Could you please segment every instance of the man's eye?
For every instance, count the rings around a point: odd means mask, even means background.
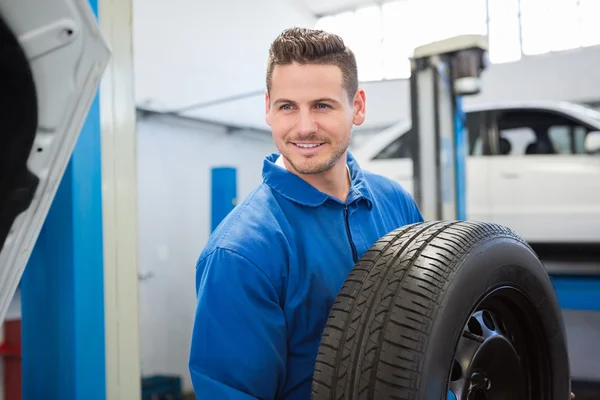
[[[317,103],[317,107],[323,109],[329,108],[329,105],[323,103],[319,103],[318,105]]]
[[[283,110],[289,110],[291,109],[291,105],[287,104],[285,104],[281,106],[280,109]]]

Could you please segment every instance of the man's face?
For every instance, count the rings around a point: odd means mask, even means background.
[[[361,125],[365,117],[365,94],[359,89],[353,98],[349,99],[346,90],[343,86],[343,76],[340,68],[332,65],[300,65],[295,63],[287,66],[276,66],[272,75],[270,95],[266,93],[266,121],[270,125],[275,143],[279,151],[294,169],[301,174],[317,174],[327,171],[338,162],[345,163],[345,154],[350,142],[353,125]]]

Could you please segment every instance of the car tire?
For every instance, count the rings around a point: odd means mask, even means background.
[[[313,400],[340,399],[458,399],[565,400],[570,398],[570,374],[564,322],[554,289],[543,265],[527,243],[507,228],[498,224],[458,221],[440,221],[415,224],[400,228],[381,238],[364,254],[347,278],[332,308],[321,340],[313,377],[312,396]]]

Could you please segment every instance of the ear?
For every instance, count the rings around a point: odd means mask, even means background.
[[[364,90],[359,88],[356,93],[354,97],[353,103],[354,109],[353,120],[353,124],[357,126],[361,125],[364,121],[366,116],[366,95]]]
[[[271,123],[271,116],[270,112],[271,110],[269,92],[268,94],[268,90],[265,90],[265,109],[266,113],[265,118],[266,122],[270,127]]]

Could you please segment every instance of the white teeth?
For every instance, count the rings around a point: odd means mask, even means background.
[[[319,146],[319,144],[295,144],[299,147],[304,148],[311,148]]]

